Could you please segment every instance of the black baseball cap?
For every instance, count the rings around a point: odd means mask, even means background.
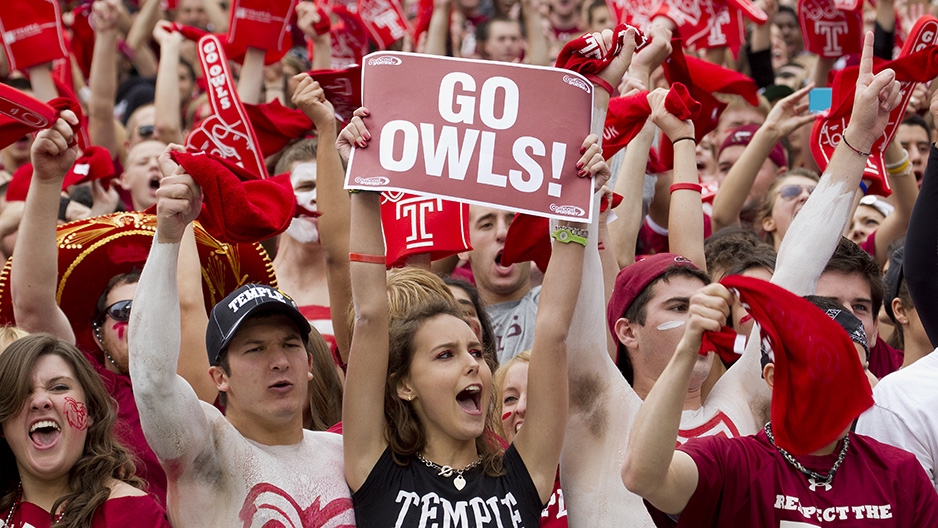
[[[298,309],[296,303],[288,296],[279,290],[268,285],[260,284],[250,284],[239,287],[212,308],[206,333],[206,346],[210,365],[216,365],[221,351],[225,349],[243,322],[259,311],[279,313],[288,317],[296,324],[305,346],[311,329],[307,320]]]

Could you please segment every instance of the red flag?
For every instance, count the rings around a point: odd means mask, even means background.
[[[895,135],[916,84],[929,81],[938,75],[938,22],[934,17],[925,16],[917,22],[905,43],[898,59],[874,64],[874,73],[890,67],[896,72],[896,78],[900,83],[901,102],[891,113],[884,132],[873,146],[864,171],[863,179],[869,182],[868,193],[887,197],[891,193],[884,165],[883,152]],[[858,67],[850,67],[838,72],[833,81],[832,108],[815,119],[809,146],[821,171],[825,170],[837,145],[842,139],[842,135],[848,124],[852,111],[858,73]]]
[[[199,58],[208,82],[209,104],[213,113],[197,124],[186,139],[187,151],[198,151],[210,153],[237,166],[242,167],[259,178],[266,179],[268,175],[258,141],[233,83],[221,42],[215,35],[206,35],[199,40],[198,45]]]
[[[358,13],[373,42],[382,50],[389,49],[387,48],[413,30],[398,0],[358,0]]]
[[[404,265],[408,256],[418,254],[431,253],[431,260],[437,260],[472,249],[469,242],[469,205],[433,197],[425,197],[407,193],[386,191],[381,194],[381,214],[386,246],[386,260],[388,267],[399,267]]]
[[[67,57],[68,51],[65,43],[60,8],[57,0],[7,0],[0,12],[0,33],[2,37],[4,49],[11,69],[24,71],[30,67]]]
[[[823,58],[839,58],[845,55],[859,54],[862,50],[862,36],[863,32],[862,15],[859,11],[842,11],[836,7],[833,0],[799,0],[798,8],[799,20],[806,50],[816,54]]]

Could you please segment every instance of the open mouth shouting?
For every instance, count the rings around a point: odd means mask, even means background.
[[[48,449],[55,445],[61,434],[61,428],[59,424],[51,420],[41,420],[32,424],[29,431],[29,436],[34,445],[37,449]]]
[[[456,400],[461,409],[471,415],[482,415],[481,398],[481,393],[482,387],[478,384],[474,384],[467,387],[458,393],[456,397]]]

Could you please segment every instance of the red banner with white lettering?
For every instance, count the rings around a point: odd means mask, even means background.
[[[228,67],[227,60],[220,41],[216,36],[210,34],[201,38],[198,43],[198,51],[201,65],[206,77],[211,115],[199,122],[186,138],[186,146],[189,151],[199,151],[208,152],[242,167],[261,178],[268,178],[263,156],[259,148],[259,144],[246,112],[239,98]]]
[[[862,47],[862,36],[863,32],[862,13],[858,11],[844,11],[837,8],[834,0],[799,0],[798,9],[800,26],[804,40],[806,50],[823,58],[839,58],[845,55],[860,54]]]
[[[358,13],[373,42],[382,50],[386,49],[413,30],[398,0],[358,0]]]
[[[60,7],[57,0],[5,0],[0,11],[0,33],[2,37],[3,45],[11,70],[25,70],[30,67],[68,57],[68,51],[64,38]]]
[[[295,0],[234,0],[231,7],[231,13],[227,42],[239,49],[250,47],[266,50],[283,50],[284,46],[293,42],[289,37],[289,28],[294,9]]]
[[[365,57],[362,80],[363,102],[372,114],[365,120],[373,138],[366,149],[353,149],[346,178],[346,188],[354,189],[411,192],[561,219],[591,221],[592,181],[576,176],[580,147],[591,127],[593,85],[579,74],[560,69],[382,51]],[[544,108],[557,108],[560,101],[564,111],[544,112]]]
[[[469,205],[434,197],[421,196],[402,192],[387,191],[381,194],[381,215],[386,247],[386,263],[388,267],[397,267],[404,266],[408,256],[429,253],[432,260],[439,260],[471,249],[469,241]]]

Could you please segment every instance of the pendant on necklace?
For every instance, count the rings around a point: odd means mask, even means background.
[[[462,475],[463,474],[458,474],[454,479],[453,483],[457,490],[461,491],[465,486],[466,482]]]

